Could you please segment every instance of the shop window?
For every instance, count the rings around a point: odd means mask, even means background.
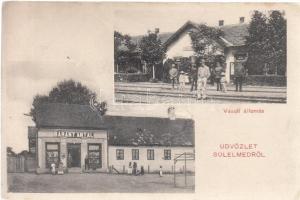
[[[171,150],[167,149],[169,150],[164,150],[164,159],[167,160],[171,160]]]
[[[154,160],[154,149],[148,149],[147,152],[147,160]]]
[[[132,149],[132,160],[139,160],[139,149]]]
[[[59,159],[60,152],[59,143],[46,143],[46,168],[50,168],[51,164],[54,163],[55,163],[57,167],[59,162],[60,157]]]
[[[124,150],[122,149],[117,149],[116,152],[116,159],[119,160],[124,160]]]
[[[102,158],[101,151],[101,144],[88,144],[88,161],[89,167],[90,169],[94,169],[94,170],[98,168],[101,168],[102,166],[102,161],[101,156]]]

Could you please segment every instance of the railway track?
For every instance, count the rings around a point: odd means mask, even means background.
[[[148,103],[147,101],[142,98],[135,100],[128,98],[126,98],[132,95],[138,95],[142,97],[150,96],[165,97],[174,98],[191,99],[195,99],[195,98],[194,94],[188,93],[184,93],[165,91],[154,91],[136,90],[132,88],[130,90],[128,89],[117,89],[119,88],[115,89],[116,96],[121,96],[116,98],[117,103],[118,102],[129,103]],[[282,97],[259,96],[242,95],[230,95],[224,94],[220,93],[222,94],[209,94],[208,100],[218,100],[223,101],[221,100],[227,101],[251,103],[286,103],[286,98]]]

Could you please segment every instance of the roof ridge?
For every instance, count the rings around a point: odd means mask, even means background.
[[[243,24],[238,23],[236,24],[231,24],[220,26],[213,26],[216,27],[220,28],[225,27],[234,27],[238,26],[249,25],[249,23],[241,23]]]
[[[169,117],[153,116],[133,116],[117,115],[113,115],[107,114],[104,116],[114,117],[118,117],[133,118],[145,118],[160,119],[169,119]],[[180,117],[176,117],[175,121],[176,120],[190,120],[195,121],[191,118],[186,118]]]
[[[89,104],[81,104],[69,103],[55,102],[44,102],[40,104],[47,105],[51,105],[55,104],[64,105],[68,105],[83,106],[89,106]]]

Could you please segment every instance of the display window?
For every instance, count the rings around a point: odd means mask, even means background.
[[[46,143],[46,168],[50,168],[51,164],[54,163],[57,167],[60,159],[59,154],[60,156],[60,144],[58,143]]]
[[[102,161],[101,144],[88,144],[88,164],[90,169],[94,169],[101,168],[102,166]]]

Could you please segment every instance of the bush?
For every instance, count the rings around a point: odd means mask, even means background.
[[[285,86],[287,85],[287,81],[286,76],[270,75],[264,76],[266,75],[248,75],[245,79],[245,84],[248,85],[266,86]]]
[[[156,79],[150,78],[149,82],[153,83],[157,83],[158,81],[158,79],[154,78]]]
[[[116,82],[148,82],[151,75],[150,74],[138,73],[116,73],[114,76],[115,83]]]

